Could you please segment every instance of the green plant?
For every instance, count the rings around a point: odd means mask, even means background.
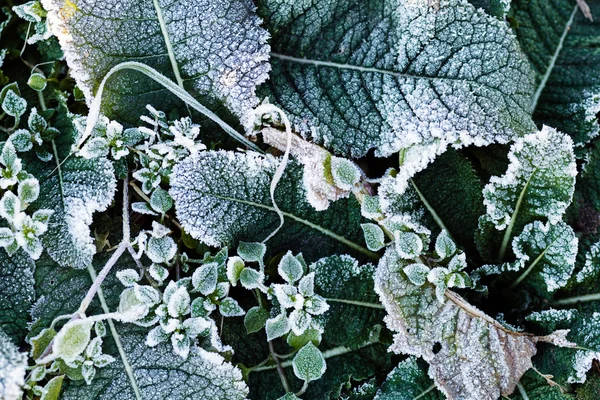
[[[600,360],[600,188],[599,181],[600,45],[600,3],[596,0],[328,0],[317,2],[282,0],[112,0],[101,2],[87,0],[6,1],[0,16],[0,395],[4,399],[371,399],[596,399],[599,375],[592,366]]]

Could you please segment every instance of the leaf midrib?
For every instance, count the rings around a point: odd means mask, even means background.
[[[303,224],[322,233],[367,256],[374,260],[379,260],[380,256],[364,247],[332,231],[314,223],[290,213],[282,210],[283,215]],[[212,193],[204,192],[196,188],[185,187],[185,189],[194,191],[202,196],[208,196],[226,201],[235,202],[271,211],[271,212],[276,213],[276,209],[271,206],[242,199],[220,195]]]

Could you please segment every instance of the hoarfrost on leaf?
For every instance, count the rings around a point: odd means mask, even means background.
[[[365,6],[364,2],[331,0],[300,5],[290,0],[261,0],[258,4],[259,14],[264,17],[266,26],[273,33],[271,62],[273,70],[263,93],[290,115],[291,122],[303,135],[312,137],[336,154],[360,158],[374,147],[376,156],[387,156],[405,149],[406,154],[399,191],[403,191],[405,182],[450,146],[485,145],[496,142],[506,143],[535,129],[530,115],[533,78],[527,61],[520,51],[517,42],[505,23],[472,6],[465,0],[440,0],[437,10],[425,1],[378,1]]]
[[[532,366],[531,358],[536,352],[535,344],[540,341],[558,342],[558,336],[539,337],[509,330],[449,290],[445,290],[446,301],[442,304],[436,299],[436,288],[430,284],[416,286],[406,276],[402,269],[408,264],[398,256],[394,249],[389,248],[379,263],[375,279],[375,287],[388,314],[385,320],[389,329],[396,332],[391,350],[397,353],[411,354],[422,358],[430,364],[429,373],[440,390],[450,398],[463,398],[467,400],[475,400],[485,398],[495,398],[512,393],[521,376]]]
[[[0,397],[5,400],[17,400],[22,398],[23,392],[22,388],[25,383],[25,376],[27,364],[27,355],[24,353],[20,353],[18,349],[7,335],[0,330]]]
[[[295,356],[292,363],[294,373],[298,378],[307,382],[319,379],[326,371],[326,363],[322,353],[312,342],[308,342],[302,349],[301,348]]]
[[[512,146],[508,156],[510,163],[508,169],[502,177],[493,176],[483,190],[484,200],[489,220],[500,230],[521,221],[521,226],[537,218],[547,218],[553,225],[561,219],[567,208],[571,203],[575,186],[575,177],[577,173],[572,139],[550,127],[544,126],[540,132],[528,135],[517,140]]]
[[[112,67],[122,62],[141,60],[164,74],[194,96],[214,106],[225,104],[230,111],[242,119],[258,103],[255,87],[266,80],[270,67],[268,62],[270,47],[266,44],[269,34],[259,26],[261,21],[254,12],[255,7],[250,0],[236,0],[226,3],[216,0],[187,0],[183,1],[161,0],[150,2],[143,0],[110,0],[99,6],[95,0],[80,0],[75,3],[65,0],[42,0],[52,31],[58,38],[74,78],[85,95],[88,106],[92,103],[100,82]],[[136,72],[122,71],[108,82],[104,95],[104,114],[109,117],[136,124],[146,104],[152,104],[159,109],[171,109],[182,104],[157,83]]]

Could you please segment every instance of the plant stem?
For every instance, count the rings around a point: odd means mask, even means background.
[[[591,294],[571,297],[562,299],[556,300],[552,302],[552,305],[572,305],[580,302],[599,301],[600,301],[600,293],[595,293]]]
[[[149,197],[133,182],[129,182],[129,186],[131,186],[134,190],[137,195],[149,204],[151,204],[151,201]],[[177,222],[175,218],[174,218],[168,214],[164,214],[167,219],[180,230],[183,231],[183,227]]]
[[[290,388],[286,378],[281,364],[274,350],[274,347],[271,340],[268,343],[270,353],[272,358],[275,363],[275,366],[274,366],[277,370],[279,376],[283,387],[286,392],[290,392]]]
[[[77,149],[84,143],[91,134],[94,127],[100,115],[100,110],[103,92],[107,81],[112,75],[122,70],[134,70],[142,73],[161,85],[187,104],[216,123],[227,133],[233,138],[253,150],[262,154],[264,153],[261,149],[247,139],[219,117],[199,102],[192,96],[169,79],[156,70],[144,64],[137,62],[130,61],[118,64],[111,69],[104,77],[100,84],[90,107],[85,131],[77,145]]]
[[[133,370],[128,361],[127,356],[124,350],[118,333],[112,319],[108,319],[107,323],[108,323],[111,334],[116,345],[121,359],[122,361],[131,386],[136,396],[136,400],[142,400],[141,394],[134,375]],[[111,313],[107,304],[101,288],[98,288],[98,297],[104,312],[109,315]],[[88,265],[88,271],[93,281],[97,280],[95,271],[91,265]]]
[[[520,382],[518,384],[517,382],[517,387],[521,396],[523,399],[524,400],[529,400],[529,398],[524,388]]]
[[[324,299],[328,302],[335,303],[340,303],[358,306],[361,307],[371,308],[378,309],[385,309],[383,305],[376,303],[371,303],[353,300],[342,299],[330,298],[326,298]]]
[[[102,269],[85,296],[81,303],[77,313],[84,314],[87,309],[92,301],[95,295],[99,290],[102,283],[112,268],[116,263],[127,247],[126,243],[121,243],[117,249],[110,258]]]

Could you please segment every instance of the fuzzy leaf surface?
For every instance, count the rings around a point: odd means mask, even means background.
[[[81,0],[74,2],[67,0],[44,0],[43,4],[48,13],[53,32],[58,38],[71,70],[71,74],[85,95],[88,106],[92,102],[101,81],[112,67],[124,61],[138,61],[147,64],[176,82],[195,97],[203,100],[214,109],[224,104],[233,114],[241,117],[259,102],[254,93],[255,87],[267,78],[269,47],[266,43],[269,34],[259,26],[260,20],[254,12],[254,6],[250,0],[186,0],[182,1],[168,0],[111,0],[107,1]],[[147,103],[167,112],[182,104],[161,86],[143,75],[132,71],[122,71],[109,81],[105,93],[103,112],[110,117],[137,125]]]
[[[530,116],[530,99],[533,89],[533,77],[514,37],[504,23],[476,9],[465,0],[440,0],[437,11],[426,2],[381,0],[368,2],[332,0],[300,3],[290,0],[262,0],[258,2],[259,12],[272,35],[272,74],[263,93],[286,110],[299,130],[337,153],[358,158],[374,148],[376,155],[387,156],[402,149],[409,149],[406,167],[414,172],[422,168],[449,145],[483,145],[495,142],[507,142],[534,129]]]
[[[536,79],[538,86],[548,73],[547,81],[543,87],[533,116],[536,123],[550,125],[572,136],[576,144],[582,145],[588,142],[600,132],[597,114],[600,110],[600,51],[598,47],[598,31],[600,27],[600,2],[596,0],[585,0],[590,8],[594,21],[587,19],[574,1],[566,0],[516,0],[511,3],[510,17],[514,23],[514,29],[520,44],[527,56],[536,75]]]
[[[25,252],[20,251],[11,257],[4,250],[0,250],[0,329],[12,339],[16,343],[20,343],[24,337],[27,330],[27,323],[29,320],[29,311],[35,299],[34,278],[34,274],[35,266],[33,261]]]
[[[389,329],[396,332],[391,350],[397,353],[404,353],[421,357],[430,364],[429,373],[440,390],[450,398],[458,398],[469,400],[495,398],[512,393],[521,376],[532,366],[531,358],[536,352],[537,337],[509,330],[468,303],[452,291],[445,291],[445,301],[442,305],[436,298],[435,286],[428,284],[418,287],[411,283],[402,271],[406,263],[400,259],[395,251],[389,249],[380,261],[376,274],[375,285],[388,314],[385,320]]]
[[[267,235],[278,226],[279,219],[272,206],[269,190],[271,180],[279,161],[269,156],[265,157],[254,153],[237,153],[222,151],[210,151],[185,160],[175,167],[171,180],[170,193],[174,200],[178,220],[191,236],[209,245],[235,247],[238,241],[256,241]],[[302,167],[291,161],[277,187],[275,198],[278,205],[285,214],[286,221],[283,228],[270,244],[269,250],[276,248],[278,237],[285,241],[285,248],[304,252],[308,255],[321,254],[341,248],[348,249],[344,244],[333,238],[330,233],[342,236],[359,244],[362,240],[360,207],[354,199],[346,199],[335,202],[326,211],[316,212],[308,202],[302,182]]]

